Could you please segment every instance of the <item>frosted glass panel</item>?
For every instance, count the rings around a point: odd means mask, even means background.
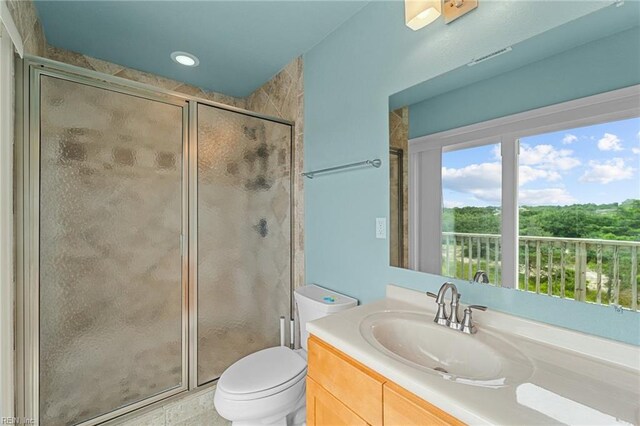
[[[67,425],[81,422],[179,386],[182,382],[182,308],[180,236],[181,220],[182,108],[43,75],[41,82],[40,306],[40,419],[42,425]]]
[[[226,367],[247,354],[279,343],[279,317],[290,315],[290,185],[291,127],[199,104],[198,109],[198,261],[198,383],[202,384],[219,377]]]

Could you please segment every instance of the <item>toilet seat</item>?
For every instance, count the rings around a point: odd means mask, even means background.
[[[266,349],[247,356],[234,364],[225,371],[218,381],[214,399],[214,405],[220,416],[231,421],[233,426],[304,426],[306,418],[306,400],[305,396],[307,364],[307,342],[308,335],[304,328],[308,322],[357,305],[357,300],[348,297],[314,285],[306,285],[295,290],[294,294],[298,313],[301,349],[293,350],[283,346]]]
[[[236,362],[226,370],[219,379],[217,387],[224,395],[225,399],[239,401],[246,401],[264,398],[277,394],[294,386],[305,377],[307,368],[306,360],[296,352],[283,345],[262,350],[249,355]]]

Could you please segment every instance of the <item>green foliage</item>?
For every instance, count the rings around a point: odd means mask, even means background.
[[[522,238],[518,253],[519,258],[518,289],[573,299],[577,292],[576,283],[576,242],[563,242],[562,238],[640,241],[640,200],[634,199],[622,203],[604,204],[584,204],[565,206],[522,206],[519,211],[519,235],[533,237],[529,242]],[[604,243],[586,243],[586,269],[593,275],[583,283],[586,300],[591,302],[618,303],[624,307],[631,308],[634,292],[632,282],[640,283],[640,270],[636,261],[634,265],[633,247],[627,245],[623,246]],[[443,274],[469,280],[475,270],[483,269],[488,273],[491,283],[500,285],[500,264],[494,260],[499,257],[497,245],[499,240],[483,237],[458,237],[454,240],[449,238],[443,247]],[[464,207],[444,209],[442,230],[459,234],[500,234],[500,209],[496,207]],[[602,278],[600,292],[597,289],[594,276],[597,272]],[[555,237],[559,240],[544,241],[537,240],[534,237]]]
[[[464,207],[460,208],[444,209],[443,216],[443,230],[446,232],[499,234],[501,218],[500,213],[500,209],[495,207]]]
[[[520,235],[533,236],[546,236],[564,238],[586,238],[616,240],[640,241],[640,199],[631,199],[622,203],[602,204],[580,204],[565,206],[522,206],[519,211]],[[443,215],[443,230],[458,233],[477,233],[500,234],[500,209],[496,207],[462,207],[460,208],[445,208]]]

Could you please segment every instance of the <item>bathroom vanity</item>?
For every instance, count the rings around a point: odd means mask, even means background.
[[[310,337],[309,342],[309,361],[307,383],[307,424],[312,425],[408,425],[463,425],[461,421],[450,415],[365,366],[337,349],[315,337]]]
[[[419,292],[389,285],[385,299],[308,323],[307,424],[312,425],[414,425],[511,424],[637,424],[640,420],[640,352],[636,347],[489,311],[476,314],[477,334],[467,334],[434,323],[435,300]]]

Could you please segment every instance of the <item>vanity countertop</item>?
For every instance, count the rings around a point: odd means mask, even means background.
[[[491,424],[520,425],[543,424],[640,424],[640,348],[495,312],[481,312],[474,315],[481,334],[485,329],[512,344],[530,359],[533,368],[531,374],[510,384],[495,387],[471,385],[447,380],[436,373],[418,369],[383,353],[368,343],[360,332],[360,324],[367,316],[386,311],[402,311],[433,315],[435,311],[435,302],[422,293],[390,285],[387,290],[387,298],[319,319],[307,324],[307,331],[392,381],[468,424]]]

